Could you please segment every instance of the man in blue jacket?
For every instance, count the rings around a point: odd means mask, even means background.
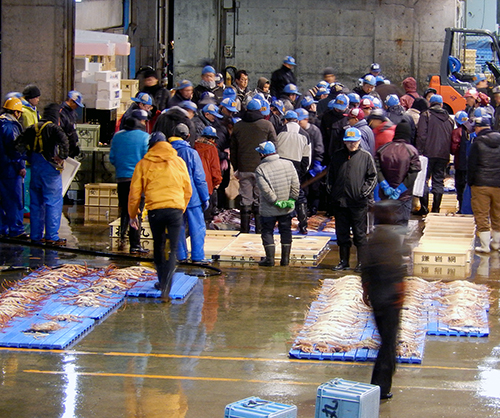
[[[11,237],[25,239],[29,236],[24,232],[23,221],[23,179],[26,173],[24,160],[21,155],[15,150],[14,141],[22,133],[22,127],[19,120],[23,112],[22,103],[20,99],[15,97],[11,97],[5,101],[0,118],[0,235],[7,235]]]
[[[185,226],[188,225],[191,242],[191,261],[194,263],[206,263],[204,251],[204,242],[206,233],[206,229],[204,217],[204,210],[208,209],[210,197],[206,180],[206,176],[200,156],[187,142],[190,136],[189,129],[186,125],[181,123],[174,129],[174,135],[168,139],[172,146],[177,152],[178,156],[185,161],[190,176],[192,189],[192,195],[184,215],[184,221],[181,231],[177,249],[177,259],[185,262],[188,258],[188,252],[187,248]]]
[[[148,114],[145,110],[139,109],[132,111],[130,117],[126,118],[124,122],[124,129],[117,132],[112,139],[109,159],[116,169],[116,174],[117,188],[120,212],[120,242],[119,249],[123,249],[126,230],[129,224],[128,205],[128,199],[132,176],[136,165],[144,156],[148,150],[149,135],[146,131],[146,122],[148,118]],[[148,253],[150,251],[142,248],[140,244],[140,227],[136,229],[129,227],[130,254]]]

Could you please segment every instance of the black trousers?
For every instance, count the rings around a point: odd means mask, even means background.
[[[456,170],[455,173],[455,186],[457,193],[457,199],[459,203],[459,207],[460,211],[462,209],[463,195],[467,182],[467,171],[465,170]]]
[[[290,213],[286,215],[277,216],[271,217],[260,217],[261,221],[261,235],[262,241],[264,246],[270,245],[274,245],[274,235],[273,233],[276,222],[278,222],[278,227],[281,239],[281,244],[291,244],[292,242],[291,221],[292,217]]]
[[[390,393],[392,384],[392,377],[396,369],[396,341],[399,327],[400,317],[400,308],[389,306],[379,309],[374,309],[375,319],[378,331],[381,337],[382,343],[377,356],[372,375],[371,384],[380,386],[382,395]]]
[[[367,229],[367,218],[368,206],[360,207],[353,207],[347,208],[336,205],[333,205],[333,214],[335,218],[335,223],[337,238],[337,243],[339,247],[351,247],[350,231],[352,227],[354,245],[359,249],[367,244],[367,239],[366,235]]]
[[[164,209],[156,209],[148,211],[148,217],[153,238],[154,244],[154,262],[157,269],[159,281],[163,288],[170,288],[172,278],[176,265],[176,254],[181,228],[183,221],[183,213],[181,209],[166,208]],[[169,257],[167,262],[165,255],[165,249],[167,234],[167,230],[169,241]]]
[[[131,181],[126,181],[122,182],[117,182],[117,190],[120,213],[120,237],[122,240],[125,238],[125,234],[128,226],[129,234],[129,238],[130,248],[136,248],[140,246],[141,218],[141,216],[138,216],[139,224],[139,229],[137,230],[129,226],[128,201],[129,192],[130,192]],[[142,201],[140,207],[142,212],[143,205]]]
[[[432,194],[444,194],[444,184],[445,172],[448,164],[448,160],[440,158],[429,158],[428,163],[424,193],[428,195],[429,191],[428,186],[428,181],[432,176]]]

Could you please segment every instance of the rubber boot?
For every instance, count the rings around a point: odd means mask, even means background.
[[[290,261],[291,245],[292,244],[283,244],[281,247],[281,258],[280,265],[283,266],[288,266]]]
[[[250,226],[251,210],[251,206],[242,206],[240,213],[241,221],[240,233],[249,233],[250,231]]]
[[[298,222],[299,220],[299,233],[303,235],[307,235],[308,231],[307,230],[307,207],[306,203],[298,203],[296,207]]]
[[[433,202],[431,212],[435,213],[439,213],[443,194],[434,194],[433,192]]]
[[[490,248],[491,232],[489,231],[478,232],[478,238],[479,236],[481,246],[479,247],[475,247],[475,251],[478,252],[484,253],[488,253],[490,252]]]
[[[341,246],[340,245],[339,250],[340,261],[338,265],[332,268],[332,270],[337,271],[346,270],[350,268],[349,264],[350,252],[350,247],[345,246]]]
[[[259,262],[259,266],[274,266],[275,264],[275,245],[267,245],[263,248],[265,249],[266,256],[263,260]]]
[[[261,224],[259,210],[259,206],[257,205],[252,205],[252,212],[254,216],[255,228],[255,232],[256,234],[260,234],[261,232]]]
[[[499,250],[500,248],[500,231],[492,231],[491,234],[492,240],[490,245],[491,249],[495,250]]]
[[[420,208],[415,214],[417,215],[424,216],[428,214],[429,212],[428,207],[429,201],[429,197],[428,193],[424,193],[424,196],[423,196],[419,198],[421,207]]]

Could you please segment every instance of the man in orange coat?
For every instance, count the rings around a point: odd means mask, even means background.
[[[200,137],[196,139],[195,145],[195,149],[200,156],[203,166],[204,171],[206,176],[206,180],[210,197],[210,201],[208,209],[205,212],[205,220],[213,219],[212,218],[217,207],[217,193],[214,192],[222,182],[222,178],[218,153],[216,144],[216,140],[218,139],[217,131],[212,126],[206,126],[203,130]]]

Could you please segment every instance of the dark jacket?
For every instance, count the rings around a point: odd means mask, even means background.
[[[471,142],[469,138],[469,132],[466,127],[463,125],[459,126],[452,131],[452,137],[451,152],[454,156],[454,165],[456,170],[467,171],[467,157],[469,153]]]
[[[171,97],[170,98],[167,104],[167,108],[171,108],[172,107],[177,106],[182,102],[188,100],[181,95],[179,90],[176,90],[174,95]]]
[[[59,106],[55,103],[52,108],[45,108],[42,120],[35,125],[29,127],[16,139],[16,148],[19,152],[23,153],[27,152],[28,160],[29,161],[32,153],[39,153],[52,165],[56,168],[62,169],[62,165],[59,165],[54,159],[55,156],[63,160],[67,158],[69,153],[69,145],[67,136],[58,124],[59,118]],[[41,136],[41,143],[37,139],[37,131]]]
[[[195,127],[196,132],[198,136],[202,133],[203,129],[208,126],[213,126],[213,125],[204,115],[200,109],[191,120]]]
[[[76,127],[77,115],[75,111],[65,102],[60,106],[59,124],[68,138],[69,148],[69,157],[75,157],[80,153],[78,136],[76,131]]]
[[[178,124],[182,123],[189,127],[190,135],[188,142],[193,147],[197,136],[195,127],[191,120],[189,119],[185,110],[179,107],[175,106],[161,113],[158,117],[154,126],[153,132],[160,131],[164,133],[167,138],[173,137],[175,128]]]
[[[344,116],[344,112],[339,112],[335,109],[331,109],[324,114],[321,121],[321,127],[320,127],[323,138],[325,153],[324,159],[327,164],[332,153],[338,149],[342,148],[344,127],[349,124],[346,116]]]
[[[15,149],[15,141],[22,131],[22,127],[18,120],[12,115],[7,113],[0,116],[0,175],[4,178],[16,178],[21,170],[25,168],[25,163],[22,155]]]
[[[167,106],[169,99],[170,95],[169,90],[163,87],[159,83],[150,87],[146,87],[146,86],[142,88],[141,92],[145,92],[151,96],[153,100],[153,104],[159,111],[163,111]]]
[[[308,133],[310,139],[311,145],[311,162],[316,161],[322,162],[324,157],[324,149],[323,138],[320,130],[314,123],[309,123],[308,127],[304,130]]]
[[[402,182],[407,189],[400,197],[399,200],[404,201],[411,199],[413,186],[418,173],[421,169],[418,151],[413,146],[408,144],[402,139],[396,139],[382,146],[376,151],[375,162],[377,170],[377,178],[379,183],[386,179],[391,187],[397,188]],[[388,199],[381,189],[379,195],[381,199]]]
[[[451,136],[454,126],[454,124],[447,111],[438,106],[432,106],[430,109],[422,113],[418,125],[417,132],[416,147],[421,155],[431,158],[439,158],[449,160],[451,149]]]
[[[468,160],[468,182],[469,186],[477,186],[500,187],[500,133],[493,131],[489,128],[480,131],[472,144]]]
[[[295,75],[292,70],[282,64],[282,67],[272,73],[270,90],[273,97],[279,98],[284,88],[288,84],[297,84]]]
[[[344,147],[333,154],[328,172],[327,181],[327,189],[330,195],[333,204],[342,207],[363,207],[368,205],[369,198],[377,183],[377,174],[375,164],[372,156],[367,151],[360,149],[351,153]]]
[[[256,168],[260,163],[260,155],[255,149],[261,142],[268,141],[276,142],[276,134],[273,125],[263,117],[259,110],[245,111],[241,114],[242,120],[236,123],[234,126],[230,141],[230,158],[234,171],[247,172],[254,172]]]

